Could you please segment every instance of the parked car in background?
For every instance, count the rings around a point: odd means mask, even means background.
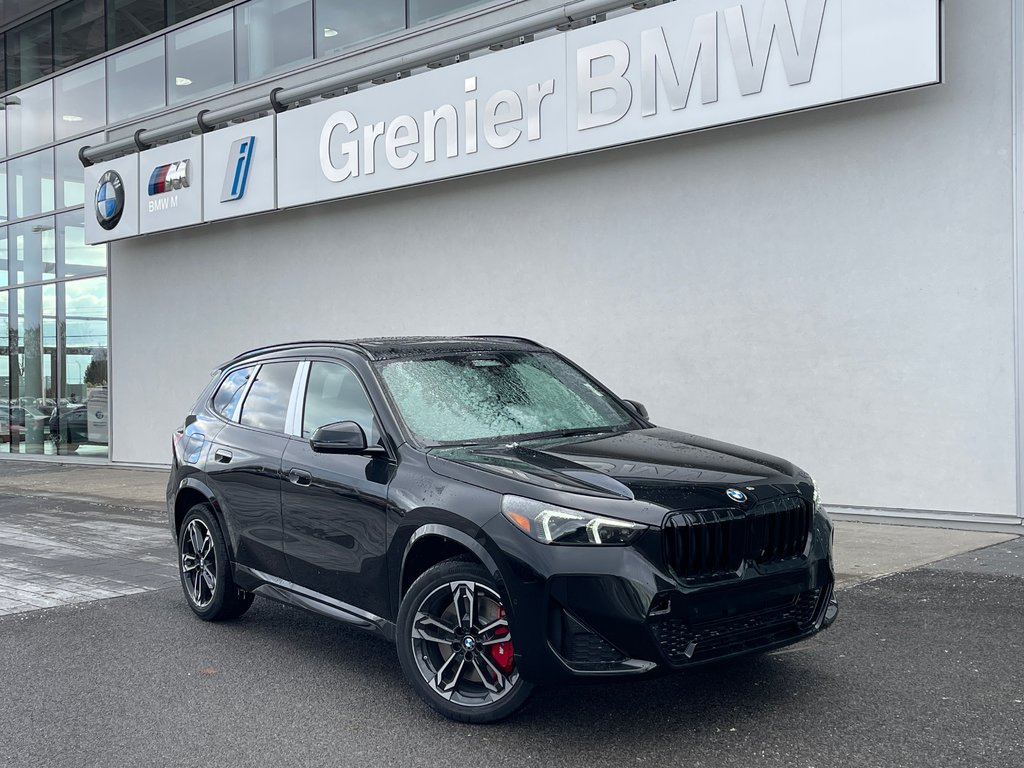
[[[249,351],[223,364],[175,432],[167,500],[185,599],[196,616],[208,621],[239,617],[258,595],[317,612],[396,642],[399,663],[409,683],[430,706],[449,718],[469,722],[493,722],[518,710],[536,684],[643,676],[775,649],[812,636],[836,620],[831,525],[808,474],[782,458],[653,425],[641,404],[619,398],[563,356],[532,341],[502,337],[457,337],[293,343]]]
[[[20,441],[20,437],[25,431],[24,427],[16,423],[11,423],[8,413],[6,409],[0,409],[0,443],[5,444]]]
[[[54,408],[48,420],[49,431],[59,453],[73,453],[82,444],[89,443],[89,430],[88,413],[85,404],[78,403]]]
[[[11,421],[28,429],[42,429],[48,422],[49,416],[41,410],[34,406],[24,406],[16,405],[9,407],[8,412],[9,412]]]

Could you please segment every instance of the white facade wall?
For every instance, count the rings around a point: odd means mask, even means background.
[[[294,339],[417,334],[499,333],[532,337],[567,354],[623,396],[643,400],[655,422],[784,455],[815,475],[827,503],[843,506],[1016,515],[1012,71],[1011,2],[945,2],[945,81],[942,86],[485,175],[114,243],[111,247],[112,446],[114,462],[167,463],[171,436],[215,366],[245,348]]]

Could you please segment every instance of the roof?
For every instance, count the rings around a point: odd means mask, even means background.
[[[488,351],[536,350],[543,346],[523,338],[496,336],[463,336],[461,337],[403,337],[360,339],[348,342],[358,347],[372,360],[376,361],[416,356],[427,356],[459,352]]]
[[[333,347],[347,349],[358,352],[370,360],[375,361],[475,351],[519,351],[544,349],[543,345],[524,338],[505,336],[455,336],[449,337],[433,336],[388,337],[347,340],[314,340],[296,341],[257,348],[239,354],[223,366],[248,358],[272,352],[283,352],[310,347],[325,348]]]

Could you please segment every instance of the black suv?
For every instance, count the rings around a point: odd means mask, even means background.
[[[394,641],[405,676],[429,705],[450,718],[482,723],[506,717],[522,705],[535,685],[599,676],[637,676],[772,649],[809,637],[834,621],[838,610],[833,594],[832,527],[808,475],[780,458],[652,425],[642,404],[620,399],[560,354],[528,340],[502,336],[295,342],[246,352],[221,367],[175,435],[168,503],[184,592],[191,609],[203,620],[231,619],[244,613],[257,594],[317,612]]]

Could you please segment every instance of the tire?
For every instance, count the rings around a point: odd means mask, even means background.
[[[404,597],[400,609],[396,633],[399,661],[407,680],[428,705],[449,719],[469,723],[491,723],[507,718],[522,707],[532,692],[533,685],[522,678],[515,667],[511,628],[505,616],[506,599],[502,589],[480,564],[461,560],[449,560],[430,568],[415,581]]]
[[[234,584],[231,572],[231,564],[221,530],[211,507],[205,502],[192,507],[183,520],[178,537],[178,570],[185,598],[192,611],[201,619],[208,621],[217,621],[235,619],[245,613],[253,603],[254,594],[238,589]]]

